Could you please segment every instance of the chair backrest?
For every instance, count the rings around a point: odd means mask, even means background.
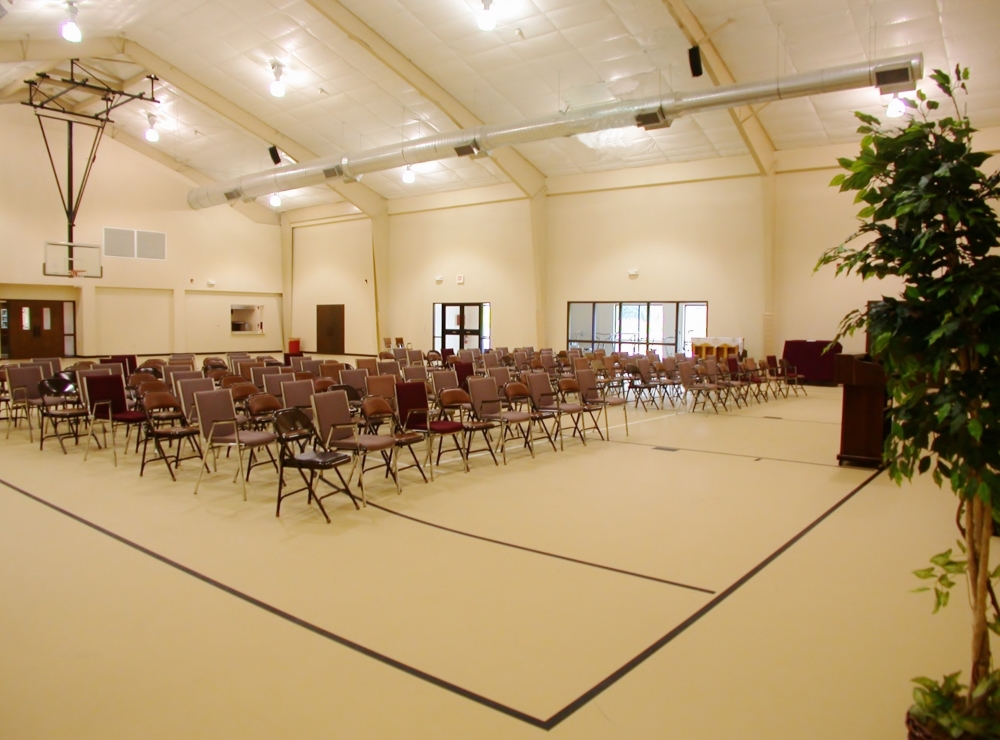
[[[272,423],[275,436],[281,447],[281,455],[294,454],[297,446],[287,449],[286,445],[291,442],[306,444],[315,437],[316,433],[311,421],[301,408],[289,408],[279,410],[274,413]]]
[[[336,362],[322,362],[320,365],[319,377],[330,377],[340,383],[340,373],[345,367],[342,363]]]
[[[511,379],[510,369],[506,367],[497,367],[495,368],[490,368],[487,370],[489,377],[493,378],[498,386],[502,387],[509,383]]]
[[[146,414],[147,420],[152,421],[152,413],[159,411],[177,411],[183,413],[181,405],[179,401],[175,395],[166,391],[150,392],[144,396],[141,403],[142,409]]]
[[[198,379],[182,379],[178,380],[178,395],[181,402],[182,410],[189,423],[195,423],[197,420],[197,409],[194,403],[194,394],[200,392],[214,390],[214,381],[210,378],[202,378]]]
[[[651,379],[651,367],[649,359],[645,357],[640,357],[636,359],[635,363],[639,376],[643,382],[648,383]]]
[[[199,379],[205,379],[201,371],[191,370],[186,370],[173,373],[171,377],[172,381],[173,394],[179,398],[180,394],[179,387],[179,382],[184,380]]]
[[[357,369],[351,370],[343,369],[340,374],[340,378],[341,384],[349,385],[353,387],[363,396],[366,392],[365,380],[368,375],[367,369]]]
[[[388,419],[394,416],[392,409],[387,399],[377,396],[369,396],[362,401],[361,408],[361,414],[366,421],[373,419]]]
[[[483,378],[477,377],[468,380],[469,394],[475,415],[482,419],[485,414],[498,414],[502,409],[498,393],[497,381],[493,376]]]
[[[588,369],[590,366],[590,361],[583,357],[574,357],[573,360],[572,366],[574,374],[583,369]]]
[[[465,349],[461,349],[458,353],[459,360],[464,363],[474,363],[474,356],[471,350]]]
[[[318,378],[321,374],[321,368],[324,363],[324,360],[306,359],[300,363],[299,371],[308,372],[312,372]]]
[[[399,362],[395,360],[386,360],[376,362],[377,375],[394,375],[398,381],[402,379]]]
[[[196,392],[194,396],[202,437],[206,439],[215,439],[219,437],[235,433],[237,427],[236,412],[231,391],[227,389],[219,389],[210,391]]]
[[[438,396],[445,390],[452,388],[459,388],[457,373],[453,370],[442,370],[440,371],[432,371],[431,376],[434,394]]]
[[[428,379],[428,373],[426,367],[422,365],[410,365],[402,368],[404,381],[421,381],[426,383]]]
[[[186,364],[181,365],[168,365],[163,367],[161,371],[162,373],[162,379],[167,383],[170,388],[173,388],[173,375],[178,372],[185,372],[191,370],[192,368]]]
[[[407,351],[405,347],[397,347],[392,349],[393,359],[399,362],[407,362]]]
[[[250,368],[250,375],[247,379],[259,388],[264,388],[264,378],[266,375],[279,374],[281,370],[281,366],[274,366],[276,365],[266,366],[263,365]]]
[[[396,406],[399,420],[403,429],[426,428],[429,415],[429,408],[425,384],[417,381],[396,383],[394,389]]]
[[[363,369],[367,370],[369,375],[374,375],[378,374],[377,369],[377,360],[374,358],[358,358],[356,361],[356,369]]]
[[[513,381],[504,386],[503,392],[506,398],[510,401],[517,401],[530,400],[531,397],[529,389],[525,384],[518,381]]]
[[[249,358],[236,360],[234,364],[236,374],[240,375],[249,380],[252,380],[252,368],[257,367],[265,367],[264,363],[253,360]]]
[[[293,370],[294,371],[300,371],[302,362],[312,359],[311,357],[303,355],[299,355],[290,357],[289,363]]]
[[[685,388],[692,386],[695,382],[694,374],[695,374],[693,362],[686,361],[679,364],[679,367],[682,383]]]
[[[108,373],[90,375],[85,373],[81,384],[84,389],[85,403],[93,417],[103,419],[109,419],[112,414],[122,413],[128,410],[126,401],[124,381],[120,375]]]
[[[395,393],[396,377],[392,375],[366,376],[365,383],[366,396],[376,396],[388,399],[392,399]]]
[[[249,379],[237,374],[230,375],[227,375],[221,378],[219,382],[220,387],[227,388],[237,384],[250,383]]]
[[[356,402],[360,403],[363,397],[363,393],[353,386],[351,385],[342,384],[331,387],[327,392],[342,391],[347,395],[348,401],[352,403]]]
[[[170,387],[165,381],[153,379],[141,383],[136,387],[135,391],[137,398],[142,398],[146,393],[155,392],[170,391]]]
[[[530,394],[533,406],[537,409],[555,408],[557,404],[556,401],[556,395],[552,390],[548,374],[546,373],[529,373],[527,376],[527,384]]]
[[[317,394],[312,397],[312,406],[315,422],[321,439],[325,444],[332,440],[341,440],[355,436],[356,426],[352,418],[350,405],[347,393],[342,390],[332,390],[326,393]]]
[[[487,369],[497,367],[499,366],[499,359],[496,353],[490,352],[483,355],[483,366]]]
[[[421,350],[406,350],[406,359],[409,365],[420,364],[423,362],[423,356]]]
[[[471,403],[471,398],[467,392],[460,388],[454,388],[443,391],[439,399],[442,408],[456,408]]]
[[[601,396],[596,380],[596,373],[590,369],[577,371],[576,380],[578,385],[580,396],[585,402],[592,402],[600,400]]]
[[[118,374],[124,376],[124,369],[123,364],[118,362],[112,363],[99,363],[94,366],[96,368],[109,368],[113,374]]]
[[[264,382],[264,391],[278,397],[281,397],[281,385],[285,383],[295,381],[294,375],[289,373],[276,373],[263,376]]]
[[[247,403],[247,412],[253,417],[268,416],[280,410],[285,407],[280,399],[268,393],[256,393],[248,398]]]
[[[320,377],[312,381],[315,393],[322,393],[327,391],[334,386],[337,385],[337,381],[332,378],[326,377]]]
[[[11,389],[11,397],[16,400],[31,399],[37,399],[41,397],[38,386],[43,379],[44,374],[42,368],[38,366],[20,367],[11,367],[7,369],[8,383]]]
[[[405,343],[403,338],[401,337],[395,337],[395,346],[398,347],[405,347]]]
[[[464,387],[467,378],[475,374],[475,370],[472,363],[463,362],[459,362],[454,365],[459,387]]]
[[[260,389],[252,383],[239,383],[233,385],[228,388],[231,392],[234,404],[240,404],[253,396],[261,393]]]
[[[283,404],[285,408],[307,408],[311,406],[311,399],[314,393],[313,380],[296,380],[284,383],[281,387]]]
[[[731,355],[726,358],[726,362],[730,373],[735,375],[740,373],[740,364],[738,358],[735,356]]]
[[[515,364],[518,369],[528,365],[528,356],[526,352],[522,351],[515,351],[513,356]]]
[[[500,355],[501,357],[510,353],[507,347],[499,347],[499,346],[494,348],[494,351]]]
[[[72,378],[60,374],[52,377],[41,380],[38,385],[38,391],[46,406],[64,403],[67,397],[76,396],[77,392],[77,388]]]
[[[51,377],[62,371],[61,358],[32,358],[31,363],[48,363],[50,367],[50,373],[45,377]]]

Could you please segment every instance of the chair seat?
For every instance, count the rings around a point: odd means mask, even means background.
[[[293,458],[285,458],[282,463],[287,467],[298,467],[308,469],[326,469],[351,461],[350,456],[340,452],[329,450],[308,450],[303,452],[295,454]]]
[[[87,412],[86,409],[80,408],[46,408],[44,413],[50,417],[67,418],[78,418],[87,416]]]
[[[441,434],[454,434],[464,432],[464,425],[459,422],[440,420],[436,421],[431,421],[429,424],[429,429],[432,433]]]
[[[465,430],[474,432],[487,430],[495,427],[497,422],[489,421],[465,421],[463,424]]]
[[[121,423],[137,423],[144,422],[146,419],[145,413],[141,411],[127,411],[113,414],[112,419],[113,421]]]
[[[393,439],[395,440],[395,444],[402,445],[417,443],[424,439],[424,435],[417,432],[398,432],[393,435]]]
[[[188,426],[165,426],[163,427],[155,428],[151,430],[150,434],[154,437],[170,439],[175,439],[197,435],[199,431],[198,427]]]
[[[560,405],[560,409],[563,413],[570,414],[577,414],[583,412],[583,406],[578,404],[570,403],[564,403]]]
[[[330,446],[336,449],[355,450],[360,452],[365,451],[375,451],[392,448],[397,442],[392,436],[384,435],[359,435],[353,439],[335,440],[331,440]]]
[[[515,423],[515,424],[528,422],[532,420],[532,416],[529,412],[515,411],[506,411],[499,415],[499,418],[501,418],[509,423]]]
[[[254,447],[267,445],[275,441],[276,437],[273,432],[259,431],[241,431],[238,436],[234,433],[230,434],[216,435],[212,441],[217,444],[236,444],[237,441],[245,447]]]

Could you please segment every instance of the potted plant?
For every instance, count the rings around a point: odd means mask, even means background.
[[[971,666],[966,687],[957,672],[938,681],[918,677],[907,722],[911,738],[1000,738],[1000,671],[993,671],[989,632],[1000,634],[1000,609],[994,588],[1000,569],[990,570],[989,559],[996,509],[1000,504],[1000,241],[1000,223],[992,207],[1000,196],[1000,174],[986,175],[979,169],[990,155],[972,150],[973,129],[956,96],[967,89],[968,70],[956,66],[954,77],[938,69],[931,75],[955,115],[943,115],[939,103],[919,90],[904,128],[886,129],[877,118],[860,113],[861,152],[855,159],[839,159],[846,171],[831,182],[842,191],[855,191],[862,225],[845,243],[826,252],[816,267],[835,264],[837,274],[854,272],[864,279],[896,276],[903,281],[903,291],[845,316],[837,339],[866,327],[873,357],[884,365],[891,404],[884,458],[896,483],[930,471],[939,486],[946,480],[957,497],[958,546],[934,556],[929,567],[914,572],[927,583],[920,590],[934,592],[934,612],[948,604],[951,588],[964,576],[972,615]]]

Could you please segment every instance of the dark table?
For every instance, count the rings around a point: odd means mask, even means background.
[[[842,351],[842,347],[839,342],[834,344],[830,350],[824,353],[824,349],[830,344],[831,340],[787,340],[784,345],[783,354],[783,359],[796,368],[797,372],[805,377],[805,382],[818,383],[832,383],[834,379],[834,371],[835,359]]]

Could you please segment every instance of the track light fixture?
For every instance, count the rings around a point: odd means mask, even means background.
[[[270,94],[275,97],[284,97],[286,90],[285,84],[281,79],[282,74],[284,67],[278,60],[271,60],[270,64],[270,68],[274,76],[274,81],[270,83]]]
[[[408,164],[402,174],[401,179],[403,183],[408,184],[413,184],[416,178],[416,174]]]
[[[887,105],[886,110],[886,116],[890,118],[897,118],[904,115],[906,107],[904,101],[895,94],[893,96]]]
[[[491,8],[492,0],[482,0],[483,4],[483,12],[477,16],[477,25],[480,30],[487,31],[491,31],[496,28],[497,22],[493,11]]]
[[[156,116],[151,112],[147,112],[148,128],[145,133],[145,139],[151,143],[159,142],[159,134],[155,127],[156,123]]]
[[[68,19],[60,27],[60,33],[65,40],[75,43],[82,42],[82,33],[76,23],[77,9],[75,0],[67,0],[66,4],[67,8]]]

